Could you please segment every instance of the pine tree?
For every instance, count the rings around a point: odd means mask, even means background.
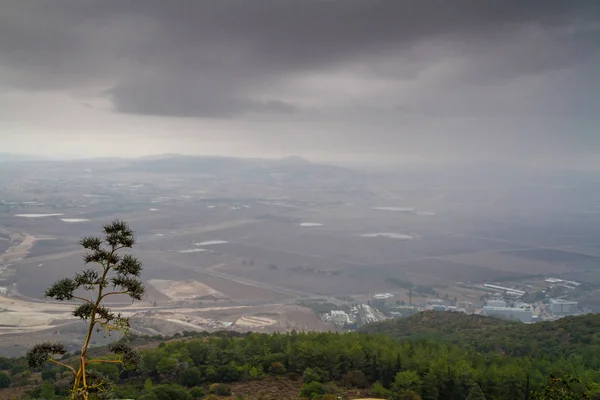
[[[475,384],[472,388],[469,394],[466,399],[467,400],[484,400],[486,399],[479,385]]]
[[[125,222],[117,220],[103,227],[103,237],[85,237],[79,242],[87,252],[84,257],[85,264],[97,264],[97,268],[85,269],[71,278],[60,279],[46,290],[44,297],[60,301],[79,301],[72,314],[88,323],[87,332],[82,345],[78,366],[74,367],[54,358],[57,355],[64,355],[67,351],[64,345],[59,343],[39,343],[27,352],[27,361],[30,369],[38,369],[48,362],[64,367],[72,373],[71,399],[89,400],[91,394],[99,398],[107,395],[111,390],[111,382],[102,375],[92,370],[88,370],[89,365],[95,363],[111,363],[120,364],[127,368],[135,368],[139,363],[141,356],[122,341],[113,343],[108,349],[119,357],[115,359],[89,359],[87,353],[93,331],[103,331],[108,335],[114,331],[127,335],[129,331],[129,321],[119,313],[114,313],[104,305],[105,299],[113,295],[127,295],[134,300],[141,300],[145,293],[145,289],[139,278],[142,268],[141,262],[130,254],[122,255],[118,253],[123,249],[132,248],[135,243],[134,233]],[[78,292],[80,290],[90,293],[89,299]]]

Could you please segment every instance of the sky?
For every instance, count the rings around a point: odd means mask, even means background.
[[[466,162],[495,162],[544,167],[600,169],[600,1],[592,0],[174,0],[4,0],[0,2],[0,152],[61,156],[138,156],[167,153],[276,157],[296,154],[318,161],[343,162],[355,161],[390,164]]]

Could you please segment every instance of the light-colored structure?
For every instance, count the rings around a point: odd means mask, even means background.
[[[389,293],[377,293],[379,294],[374,294],[371,296],[370,303],[372,306],[378,309],[382,309],[385,308],[386,303],[387,299],[393,298],[393,294]]]
[[[334,324],[342,326],[346,324],[352,323],[351,322],[349,316],[347,313],[341,310],[332,310],[331,313],[331,319]]]
[[[444,300],[438,299],[429,299],[428,301],[428,305],[432,306],[435,305],[444,305]]]
[[[507,294],[511,294],[521,296],[522,296],[526,293],[524,291],[506,287],[490,284],[484,284],[483,287],[486,288],[498,291],[501,291]]]
[[[495,307],[506,308],[507,306],[506,302],[504,300],[500,299],[488,299],[486,302],[486,306]]]
[[[520,308],[497,307],[489,306],[484,306],[483,311],[483,315],[512,320],[518,320],[524,322],[531,322],[533,315],[532,311]]]
[[[474,308],[474,306],[472,302],[466,301],[458,301],[457,304],[457,308],[460,309],[464,310],[466,312],[473,312]]]
[[[550,299],[550,303],[549,305],[550,311],[554,317],[561,317],[574,315],[578,315],[578,303],[574,301],[569,301],[561,299]]]

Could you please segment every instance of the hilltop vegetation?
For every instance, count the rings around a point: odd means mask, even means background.
[[[555,321],[526,324],[481,316],[458,313],[427,311],[402,319],[395,319],[372,324],[361,328],[362,332],[384,334],[397,339],[426,339],[451,343],[468,350],[487,353],[504,354],[517,357],[527,357],[556,360],[560,358],[579,359],[586,368],[600,369],[600,314],[591,314],[574,317],[566,317]]]
[[[600,374],[595,366],[600,358],[594,343],[598,340],[598,316],[582,316],[544,324],[522,325],[488,318],[450,313],[436,313],[426,312],[407,319],[375,324],[364,329],[381,333],[308,333],[270,334],[222,332],[210,334],[185,332],[183,336],[157,342],[136,339],[142,358],[142,368],[137,371],[124,370],[119,364],[99,364],[96,369],[116,382],[115,395],[119,398],[154,400],[209,398],[210,394],[252,399],[296,399],[300,397],[329,399],[328,395],[354,398],[367,395],[395,399],[463,399],[480,389],[487,399],[525,399],[528,392],[533,391],[531,398],[552,399],[556,397],[535,397],[551,375],[576,378],[568,390],[577,399],[587,392],[595,400]],[[55,366],[42,371],[43,385],[29,392],[31,396],[40,396],[43,390],[59,395],[66,386]],[[23,360],[3,360],[3,366],[13,383],[28,373],[21,368]],[[547,353],[534,356],[525,352],[543,337],[548,337],[537,345]],[[74,355],[66,355],[62,361],[74,366],[79,359]],[[93,349],[96,358],[111,357],[102,349]],[[571,335],[565,331],[565,326],[573,327]],[[511,346],[507,344],[513,340],[522,341]],[[558,390],[564,397],[564,387]]]

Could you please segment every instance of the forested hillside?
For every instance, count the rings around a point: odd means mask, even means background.
[[[122,370],[120,364],[100,363],[96,369],[111,378],[115,385],[113,392],[116,397],[146,400],[169,400],[211,398],[281,399],[314,398],[329,399],[338,398],[351,399],[370,396],[394,399],[463,400],[480,392],[488,399],[566,399],[561,393],[558,397],[535,397],[551,375],[562,377],[571,376],[582,380],[571,385],[572,398],[581,398],[586,391],[593,400],[600,377],[598,369],[598,316],[585,316],[541,324],[525,325],[453,313],[432,313],[428,312],[406,319],[372,325],[364,330],[387,333],[338,333],[242,334],[231,332],[209,333],[189,333],[167,340],[137,338],[132,344],[141,351],[143,361],[141,369],[134,371]],[[38,380],[39,387],[29,389],[30,398],[62,398],[68,385],[57,366],[49,367],[38,373],[26,371],[24,359],[1,359],[0,366],[4,375],[13,386]],[[93,349],[94,358],[111,359],[104,348]],[[65,355],[61,361],[72,365],[77,362],[77,355]],[[546,351],[533,356],[525,351],[529,348]],[[0,391],[0,398],[10,398],[5,393]]]
[[[370,333],[380,333],[398,339],[419,338],[452,343],[464,348],[482,352],[492,352],[514,356],[524,356],[536,358],[581,358],[582,365],[594,369],[600,369],[600,314],[593,314],[563,318],[555,321],[526,324],[481,316],[456,313],[428,311],[405,318],[389,320],[362,327],[361,332]]]

